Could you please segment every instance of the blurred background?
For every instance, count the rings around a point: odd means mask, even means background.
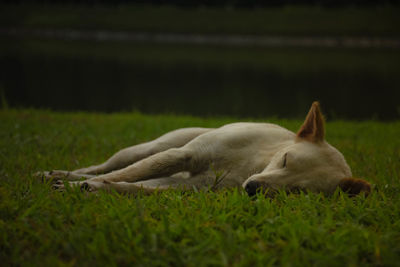
[[[154,0],[148,1],[124,0],[57,0],[14,0],[0,4],[0,94],[2,107],[39,108],[63,111],[98,111],[102,112],[135,111],[146,113],[167,113],[206,116],[233,116],[239,118],[277,117],[282,118],[303,118],[313,100],[319,100],[328,119],[341,119],[360,120],[373,119],[389,121],[400,119],[400,1],[370,0],[301,0],[297,1],[283,0],[264,1],[258,0]]]

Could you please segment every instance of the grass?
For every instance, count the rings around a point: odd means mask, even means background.
[[[288,35],[294,36],[298,35],[317,36],[358,36],[375,37],[379,36],[398,37],[399,33],[400,18],[398,14],[400,8],[391,6],[371,7],[324,8],[316,6],[312,7],[300,6],[288,6],[275,8],[255,9],[240,9],[182,8],[167,6],[143,6],[127,5],[113,6],[57,5],[28,5],[2,5],[0,9],[0,24],[4,27],[18,27],[28,29],[42,28],[63,29],[73,29],[92,30],[96,29],[109,30],[122,30],[144,32],[202,33],[203,34],[266,34],[283,36]]]
[[[99,114],[93,113],[58,113],[41,110],[2,110],[0,114],[0,257],[1,265],[82,266],[98,265],[187,266],[265,266],[278,265],[311,266],[344,266],[371,265],[396,266],[400,260],[400,149],[400,122],[382,123],[375,121],[356,122],[336,121],[327,123],[327,140],[345,154],[355,176],[364,177],[374,185],[374,192],[367,198],[350,198],[337,192],[332,198],[317,194],[286,195],[283,191],[273,200],[259,196],[253,201],[242,190],[225,190],[218,192],[181,193],[172,191],[150,196],[128,196],[113,194],[86,195],[74,189],[62,194],[53,191],[50,185],[33,178],[31,174],[37,170],[72,169],[102,161],[120,148],[154,138],[172,129],[188,126],[202,126],[215,127],[235,120],[231,118],[202,118],[168,115],[145,115],[138,113]],[[300,126],[301,120],[270,120],[295,131]]]

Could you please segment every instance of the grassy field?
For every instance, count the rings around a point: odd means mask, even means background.
[[[316,194],[300,195],[287,195],[282,192],[274,199],[266,199],[260,196],[253,200],[240,190],[213,192],[185,193],[169,191],[158,195],[137,197],[102,193],[95,195],[84,194],[77,190],[69,190],[63,194],[53,191],[50,184],[43,183],[32,177],[32,173],[39,170],[60,169],[71,169],[100,162],[122,147],[149,140],[175,128],[190,126],[216,127],[236,120],[231,118],[201,118],[167,115],[152,116],[135,113],[102,114],[88,113],[59,113],[35,110],[2,110],[0,115],[0,261],[3,266],[17,265],[64,266],[115,265],[164,266],[266,266],[270,265],[319,266],[398,266],[400,261],[400,138],[400,122],[384,123],[373,121],[360,122],[336,121],[327,123],[327,140],[343,152],[355,176],[364,177],[374,185],[374,192],[367,198],[350,198],[338,193],[330,197]],[[296,132],[302,121],[272,119],[270,120]]]
[[[1,5],[0,10],[0,27],[14,27],[28,29],[42,28],[61,29],[71,29],[92,30],[96,29],[147,32],[197,33],[208,34],[257,34],[284,35],[330,36],[399,37],[400,16],[398,16],[400,8],[391,6],[371,7],[324,8],[316,6],[312,7],[302,6],[289,6],[273,8],[255,9],[241,9],[181,8],[165,6],[138,6],[132,5],[108,6],[63,5]]]

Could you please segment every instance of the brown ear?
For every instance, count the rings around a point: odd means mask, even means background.
[[[324,118],[321,112],[319,102],[315,101],[312,105],[308,114],[303,124],[297,134],[297,138],[304,139],[308,141],[318,143],[316,142],[321,142],[324,140],[325,134]]]
[[[338,186],[345,192],[349,194],[350,196],[354,196],[359,194],[364,192],[366,196],[371,192],[371,188],[370,184],[366,181],[361,179],[355,178],[345,178],[340,181]]]

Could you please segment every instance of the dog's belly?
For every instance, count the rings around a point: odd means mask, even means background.
[[[194,175],[201,175],[209,182],[216,178],[215,177],[223,175],[223,180],[219,183],[224,187],[240,186],[249,177],[264,170],[276,152],[289,145],[293,144],[295,138],[295,134],[284,128],[273,124],[261,123],[236,123],[226,125],[222,127],[208,132],[199,136],[186,145],[186,148],[193,152],[194,164],[201,166],[205,166]]]

